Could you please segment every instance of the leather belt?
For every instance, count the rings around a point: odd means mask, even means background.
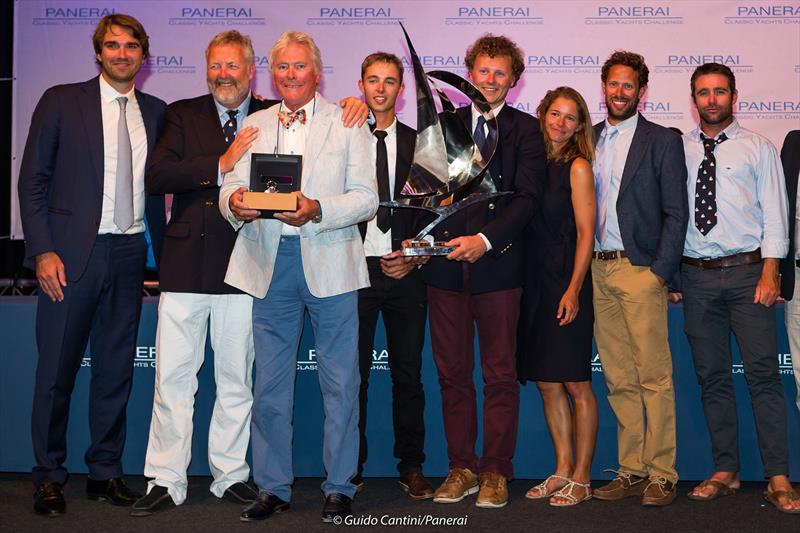
[[[694,258],[685,256],[682,257],[682,263],[687,264],[705,269],[711,269],[726,268],[751,264],[761,262],[761,253],[760,248],[753,251],[736,254],[717,258],[707,259]]]
[[[592,255],[593,259],[604,260],[602,261],[611,260],[622,258],[626,258],[628,256],[624,250],[620,250],[618,251],[595,251]]]

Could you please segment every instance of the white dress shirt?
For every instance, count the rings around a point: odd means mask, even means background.
[[[622,177],[632,141],[638,122],[639,113],[637,113],[613,126],[606,119],[605,128],[615,127],[618,131],[614,144],[614,150],[613,161],[610,179],[608,186],[605,234],[604,242],[599,243],[595,237],[595,251],[609,251],[624,250],[616,207]],[[595,158],[595,165],[603,159],[603,146],[600,146]],[[597,172],[596,166],[593,171]]]
[[[765,137],[744,128],[735,119],[723,132],[729,139],[717,145],[714,152],[716,160],[716,184],[717,224],[704,236],[696,229],[694,219],[695,192],[698,169],[705,155],[699,127],[683,136],[688,176],[689,222],[683,255],[696,258],[716,258],[755,250],[760,247],[762,256],[768,258],[784,258],[788,252],[788,202],[783,172],[777,150]]]
[[[304,155],[307,140],[315,108],[317,95],[315,92],[315,98],[297,110],[304,109],[306,114],[306,123],[301,125],[300,121],[294,121],[288,129],[278,122],[276,126],[278,129],[278,137],[277,153],[284,154]],[[300,228],[283,223],[281,235],[300,235]],[[281,101],[280,108],[281,112],[288,113],[292,111]],[[307,164],[304,160],[303,165]]]
[[[101,76],[99,77],[103,131],[103,192],[101,218],[98,234],[133,234],[145,232],[144,218],[145,208],[144,173],[147,154],[147,136],[141,112],[133,88],[126,94],[120,94]],[[120,105],[116,99],[122,96],[127,97],[126,118],[132,149],[133,191],[133,208],[134,220],[133,225],[124,232],[119,229],[114,222],[117,156],[118,152],[117,142]]]
[[[377,215],[367,222],[367,230],[364,245],[365,254],[368,258],[374,256],[379,257],[389,253],[392,251],[391,229],[385,233],[380,230],[377,225]],[[387,153],[390,198],[394,199],[397,147],[397,121],[396,118],[386,130],[387,135],[385,138]],[[377,138],[372,134],[372,160],[376,161],[377,142]]]

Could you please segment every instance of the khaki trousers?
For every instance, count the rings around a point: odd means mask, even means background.
[[[608,399],[618,421],[618,454],[620,470],[642,477],[663,477],[674,483],[679,479],[675,468],[676,454],[676,419],[671,356],[668,342],[666,290],[648,267],[633,266],[626,257],[612,260],[592,260],[595,322],[594,333],[608,390]]]

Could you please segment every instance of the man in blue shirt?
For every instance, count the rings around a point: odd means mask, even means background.
[[[767,139],[740,126],[732,113],[737,97],[734,73],[723,64],[707,63],[697,68],[691,78],[692,97],[700,118],[699,127],[683,136],[688,175],[689,222],[681,267],[686,333],[689,338],[711,440],[716,472],[688,494],[690,499],[704,501],[734,493],[739,487],[738,423],[731,371],[730,332],[734,333],[739,345],[753,407],[761,455],[769,485],[765,497],[783,512],[800,512],[800,501],[794,497],[788,478],[788,447],[786,406],[778,370],[776,320],[772,306],[779,294],[778,263],[788,252],[788,206],[783,174],[776,149]]]

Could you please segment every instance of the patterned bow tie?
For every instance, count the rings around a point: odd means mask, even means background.
[[[298,120],[300,124],[306,124],[306,112],[303,108],[299,110],[294,112],[284,112],[280,111],[278,115],[280,123],[288,130],[294,122]]]

